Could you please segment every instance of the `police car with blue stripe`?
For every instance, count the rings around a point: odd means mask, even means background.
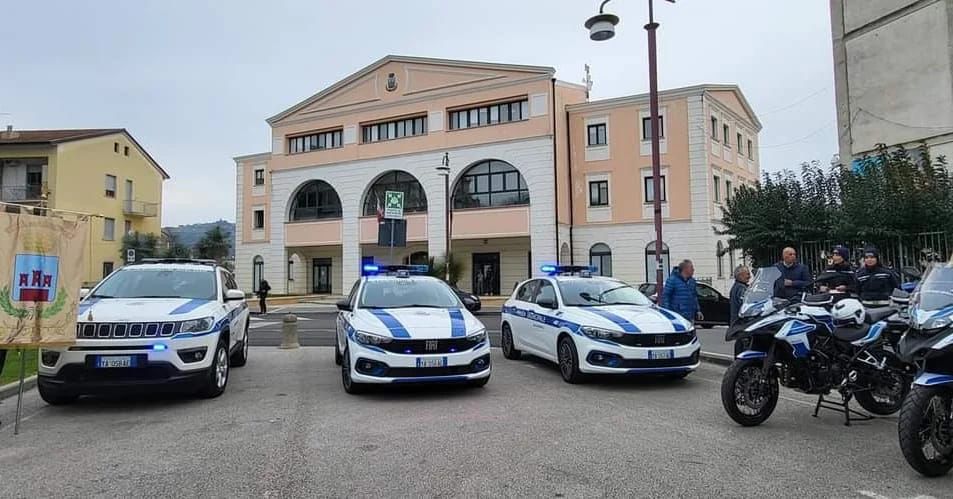
[[[72,402],[81,395],[150,390],[197,392],[206,397],[215,397],[225,392],[230,368],[246,365],[248,355],[248,338],[249,308],[231,273],[213,261],[182,259],[148,259],[119,268],[87,293],[78,305],[75,345],[67,347],[45,347],[41,350],[38,374],[38,390],[44,401],[54,405]]]
[[[542,271],[548,275],[521,283],[503,307],[501,321],[503,355],[509,359],[518,359],[525,352],[557,363],[565,382],[578,383],[587,374],[655,374],[678,378],[686,376],[698,367],[700,346],[692,324],[678,315],[655,305],[636,289],[617,279],[593,276],[591,267],[565,266],[543,266]]]
[[[359,393],[370,384],[409,383],[461,383],[477,386],[484,386],[490,378],[490,348],[485,328],[466,308],[450,287],[440,280],[426,275],[427,266],[390,266],[364,265],[362,276],[354,286],[347,298],[338,303],[337,334],[335,361],[342,366],[342,382],[346,393]]]

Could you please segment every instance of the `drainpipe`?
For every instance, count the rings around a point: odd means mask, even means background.
[[[556,132],[556,77],[551,78],[552,99],[552,130],[554,189],[554,200],[555,208],[554,212],[555,232],[556,260],[558,263],[560,256],[559,223],[559,192],[557,159],[558,155]],[[532,267],[532,262],[529,263]]]
[[[574,244],[573,240],[574,222],[574,198],[573,194],[572,157],[571,126],[569,112],[565,111],[567,127],[566,128],[566,136],[568,152],[568,159],[567,164],[569,191],[569,218],[570,225],[569,232],[570,254],[570,265],[574,265]]]

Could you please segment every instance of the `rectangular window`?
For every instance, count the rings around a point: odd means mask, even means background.
[[[129,148],[128,146],[124,146],[123,153],[124,151],[124,156],[129,156]]]
[[[600,181],[593,181],[589,182],[590,194],[590,206],[609,206],[608,180],[602,180]]]
[[[528,100],[523,99],[512,102],[448,111],[450,117],[449,124],[451,130],[471,128],[508,122],[525,120],[529,118],[528,105]]]
[[[730,147],[730,132],[729,125],[724,123],[723,128],[723,136],[724,144],[726,147]]]
[[[293,154],[325,149],[337,148],[343,146],[343,129],[310,134],[304,136],[292,137],[288,139],[289,149],[289,153]]]
[[[644,185],[645,199],[644,203],[647,204],[654,203],[654,191],[653,176],[648,176],[643,178]],[[666,193],[667,192],[666,185],[666,176],[661,174],[660,179],[661,202],[667,202]]]
[[[127,219],[124,223],[124,234],[128,234],[132,233],[132,222],[128,220]]]
[[[108,241],[115,241],[115,219],[109,218],[104,218],[103,240]]]
[[[732,183],[730,180],[726,180],[725,185],[725,198],[726,202],[730,201],[732,193]]]
[[[718,142],[719,141],[718,118],[712,115],[711,120],[711,137],[714,141]]]
[[[118,142],[114,142],[114,152],[117,153],[119,152],[119,144]]]
[[[607,144],[606,124],[604,123],[589,125],[587,126],[588,133],[588,146],[602,146]]]
[[[737,144],[737,148],[738,154],[742,154],[743,150],[743,140],[741,132],[736,134]]]
[[[747,153],[748,159],[753,159],[753,141],[748,139],[747,144]]]
[[[115,198],[116,196],[117,180],[116,176],[107,174],[105,177],[105,196],[111,198]]]
[[[254,210],[254,222],[253,229],[264,229],[264,210]]]
[[[382,123],[378,123],[369,125],[363,125],[362,130],[363,143],[370,143],[412,136],[422,135],[426,134],[426,117],[416,117]],[[451,121],[459,118],[451,115]]]
[[[260,186],[265,184],[265,169],[256,169],[254,172],[254,185]]]
[[[717,203],[721,203],[720,177],[714,174],[713,179],[713,187],[714,201]]]
[[[651,123],[651,116],[647,117],[642,117],[642,140],[647,141],[651,140],[652,136]],[[665,139],[664,130],[664,116],[660,115],[658,123],[659,131],[659,139]]]
[[[103,262],[102,274],[103,280],[107,277],[113,272],[114,268],[114,263],[112,262]]]

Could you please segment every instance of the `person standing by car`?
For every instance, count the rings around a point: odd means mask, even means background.
[[[257,293],[259,298],[260,312],[261,315],[265,315],[267,313],[266,302],[267,296],[271,289],[268,280],[261,280],[259,285],[259,289]]]
[[[735,281],[730,291],[730,324],[734,324],[738,318],[744,295],[748,288],[748,284],[750,280],[751,274],[748,268],[744,266],[739,266],[734,273],[734,277]]]
[[[665,283],[662,292],[661,306],[677,313],[689,321],[703,320],[704,318],[700,310],[697,292],[697,283],[693,277],[694,267],[692,261],[687,259],[678,264],[677,271],[671,274]]]
[[[860,299],[865,302],[881,302],[889,300],[893,290],[899,288],[900,284],[898,276],[880,263],[879,251],[876,247],[870,246],[864,249],[864,264],[858,271],[856,275],[858,283],[857,289]]]
[[[782,253],[782,261],[776,265],[781,272],[782,276],[775,285],[775,297],[786,299],[798,298],[802,293],[807,292],[812,282],[811,274],[807,267],[797,261],[797,254],[793,247],[785,247]]]

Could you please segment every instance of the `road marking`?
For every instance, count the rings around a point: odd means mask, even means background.
[[[249,324],[249,329],[256,329],[269,326],[272,325],[277,324],[277,322],[253,322]]]

